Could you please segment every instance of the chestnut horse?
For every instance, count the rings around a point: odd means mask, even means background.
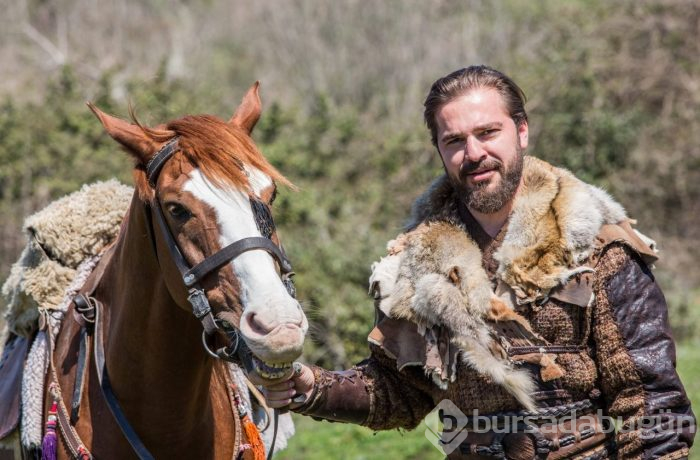
[[[291,184],[262,157],[249,136],[262,111],[256,82],[228,123],[211,116],[186,116],[153,129],[118,119],[89,105],[106,130],[135,159],[135,193],[115,244],[107,251],[82,290],[84,295],[70,307],[75,312],[67,314],[55,343],[52,366],[54,377],[48,376],[45,419],[54,408],[59,458],[87,457],[123,459],[136,457],[218,459],[253,458],[237,404],[238,398],[225,362],[213,356],[236,359],[235,352],[248,347],[247,368],[273,379],[291,371],[292,363],[301,353],[308,324],[287,280],[291,268],[280,246],[269,212],[278,184]],[[90,353],[81,352],[81,343],[87,335]],[[71,417],[66,413],[78,405]]]

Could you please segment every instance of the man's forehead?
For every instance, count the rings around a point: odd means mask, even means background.
[[[436,120],[440,129],[451,129],[451,124],[467,122],[471,124],[484,124],[502,121],[510,118],[509,114],[502,96],[494,88],[476,88],[453,99],[441,106],[436,113]]]

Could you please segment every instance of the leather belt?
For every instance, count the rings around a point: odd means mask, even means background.
[[[523,411],[488,415],[482,417],[496,421],[497,426],[479,433],[479,424],[470,417],[465,429],[470,431],[455,453],[461,454],[460,458],[486,459],[541,460],[560,460],[574,455],[579,456],[589,452],[603,459],[614,452],[614,440],[613,431],[606,427],[603,420],[592,410],[593,406],[588,399],[580,402],[554,408],[543,408],[541,415]],[[564,416],[567,407],[569,407],[568,416]]]

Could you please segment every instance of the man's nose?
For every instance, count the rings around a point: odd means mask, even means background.
[[[465,159],[471,162],[478,162],[486,158],[486,151],[481,143],[473,136],[467,136],[465,143]]]

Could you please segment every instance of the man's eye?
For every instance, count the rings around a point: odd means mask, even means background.
[[[190,219],[191,215],[190,211],[179,203],[167,203],[166,208],[167,212],[176,220],[185,220]]]
[[[457,143],[461,140],[458,138],[451,138],[446,141],[446,145],[452,145]]]

